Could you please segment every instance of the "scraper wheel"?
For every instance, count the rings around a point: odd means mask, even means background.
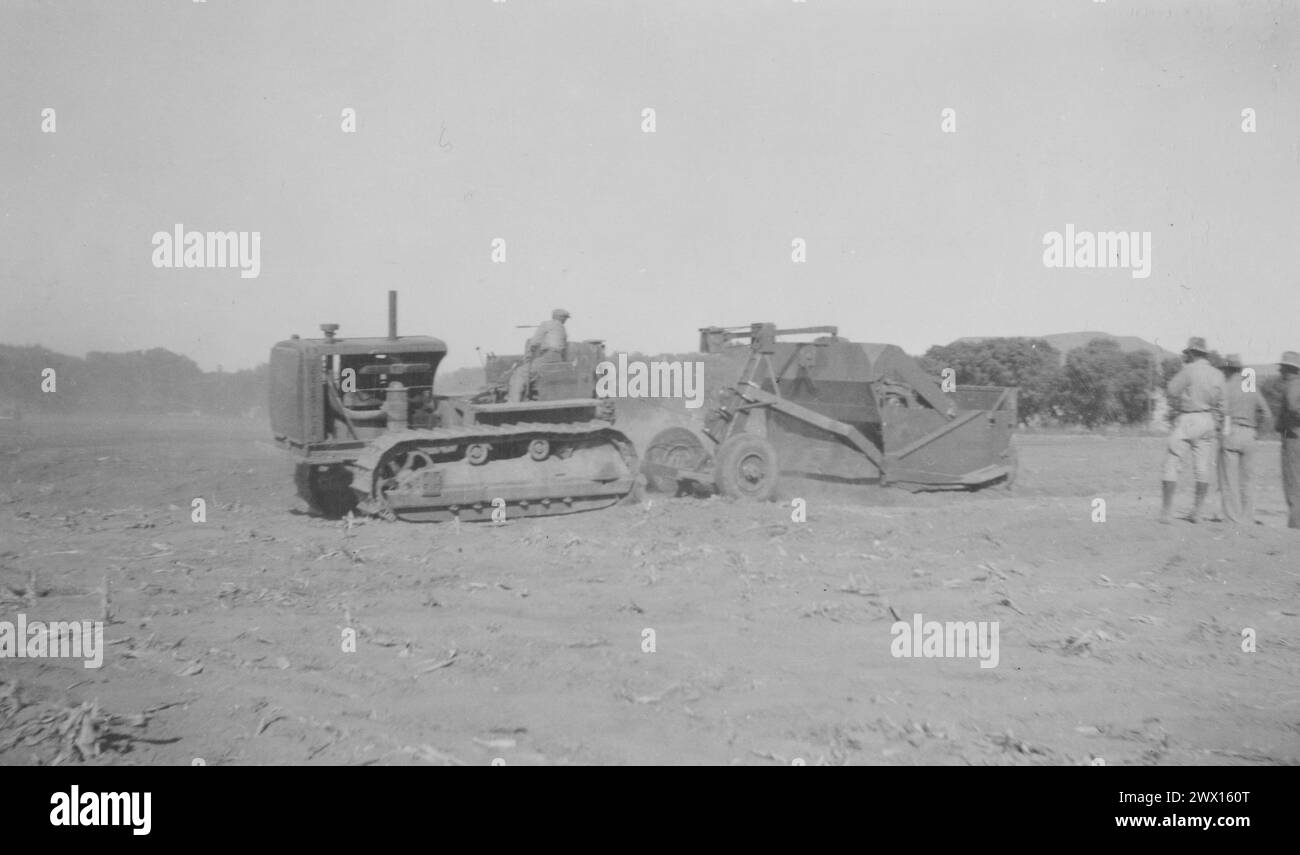
[[[706,454],[703,443],[691,430],[683,427],[671,427],[660,432],[653,437],[644,458],[647,463],[660,464],[682,470],[696,470],[703,464]],[[676,494],[679,486],[677,481],[666,476],[647,473],[648,486],[655,491],[672,495]]]
[[[715,472],[715,482],[720,492],[725,496],[752,501],[765,501],[771,498],[774,492],[779,473],[775,449],[764,439],[755,435],[740,433],[726,440],[718,450]]]

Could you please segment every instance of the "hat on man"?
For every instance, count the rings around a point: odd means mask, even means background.
[[[1191,337],[1186,348],[1183,351],[1184,354],[1190,352],[1205,355],[1209,352],[1204,337]]]
[[[1286,366],[1294,369],[1300,372],[1300,353],[1293,351],[1285,351],[1278,363],[1279,367]]]
[[[552,311],[552,318],[556,320],[565,320],[572,316],[570,314],[566,309],[559,308]]]
[[[1219,367],[1224,370],[1240,370],[1244,367],[1238,354],[1229,354],[1224,357],[1222,362]]]

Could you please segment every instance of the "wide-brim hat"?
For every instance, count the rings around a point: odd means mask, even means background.
[[[557,320],[570,318],[571,314],[565,309],[559,308],[552,311],[552,318]]]
[[[1206,341],[1203,337],[1191,337],[1188,342],[1188,345],[1184,348],[1183,353],[1198,353],[1203,355],[1208,353],[1208,349]]]
[[[1279,367],[1285,366],[1293,368],[1300,372],[1300,353],[1293,351],[1285,351],[1278,363]]]

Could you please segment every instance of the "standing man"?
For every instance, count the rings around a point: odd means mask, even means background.
[[[1288,527],[1300,530],[1300,376],[1300,354],[1292,351],[1286,351],[1278,364],[1283,379],[1282,400],[1277,419],[1276,427],[1281,436],[1281,461],[1283,488],[1289,511]]]
[[[1262,394],[1255,390],[1252,379],[1250,390],[1246,391],[1247,382],[1242,378],[1242,364],[1238,355],[1229,353],[1220,367],[1224,376],[1224,420],[1219,457],[1219,483],[1224,517],[1229,521],[1249,525],[1255,523],[1254,476],[1256,453],[1256,438],[1258,428],[1271,422],[1272,414]]]
[[[1163,471],[1161,523],[1169,524],[1179,471],[1186,456],[1191,453],[1195,478],[1195,503],[1187,521],[1197,523],[1209,487],[1210,469],[1213,464],[1213,451],[1223,405],[1223,377],[1208,361],[1205,338],[1192,337],[1183,352],[1184,367],[1168,382],[1167,393],[1170,404],[1179,414],[1169,437]]]
[[[544,363],[565,362],[567,343],[567,335],[564,324],[571,315],[566,309],[556,309],[552,312],[551,319],[540,324],[528,341],[524,362],[515,369],[510,378],[508,390],[508,401],[519,402],[525,399],[527,391],[536,380],[538,375],[535,366]]]

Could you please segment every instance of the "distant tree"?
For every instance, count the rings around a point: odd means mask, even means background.
[[[1131,424],[1144,421],[1148,416],[1151,395],[1156,382],[1156,368],[1153,356],[1145,351],[1123,352],[1113,339],[1097,338],[1067,353],[1065,368],[1065,381],[1059,401],[1065,417],[1091,428],[1102,424],[1116,422]]]
[[[91,409],[150,412],[189,411],[198,405],[204,374],[191,359],[161,348],[155,349],[122,353],[89,352],[85,360],[85,370],[89,377],[89,387],[85,391],[85,405]]]
[[[40,347],[14,347],[0,344],[0,412],[19,408],[26,412],[131,412],[146,413],[203,411],[236,414],[266,405],[268,365],[236,372],[205,373],[189,358],[161,348],[123,353],[91,352],[84,358],[63,355]],[[42,392],[42,373],[45,368],[55,369],[57,381],[56,394]]]
[[[1115,379],[1124,367],[1122,353],[1117,343],[1109,339],[1094,339],[1082,347],[1073,349],[1066,355],[1065,370],[1065,384],[1059,400],[1064,415],[1067,420],[1081,423],[1089,428],[1115,420],[1119,410],[1114,393]]]
[[[923,370],[939,379],[944,368],[953,368],[957,383],[964,385],[1009,386],[1019,387],[1018,400],[1018,415],[1022,422],[1027,422],[1035,416],[1049,411],[1061,376],[1060,352],[1043,339],[1017,337],[989,339],[977,342],[958,342],[952,345],[931,347],[919,360]]]
[[[1143,350],[1126,352],[1123,356],[1124,366],[1116,384],[1115,393],[1121,420],[1127,424],[1137,424],[1145,422],[1150,417],[1152,397],[1157,381],[1157,369],[1155,357],[1151,352]]]
[[[27,411],[73,412],[77,409],[79,396],[87,386],[87,377],[84,363],[81,359],[54,352],[39,346],[14,346],[0,345],[0,399],[7,402],[6,406],[20,408]],[[43,391],[44,369],[53,369],[56,393],[50,394]]]
[[[204,414],[242,415],[250,411],[267,405],[268,396],[269,364],[263,363],[254,368],[231,372],[208,373],[203,376],[202,392],[198,407]]]

